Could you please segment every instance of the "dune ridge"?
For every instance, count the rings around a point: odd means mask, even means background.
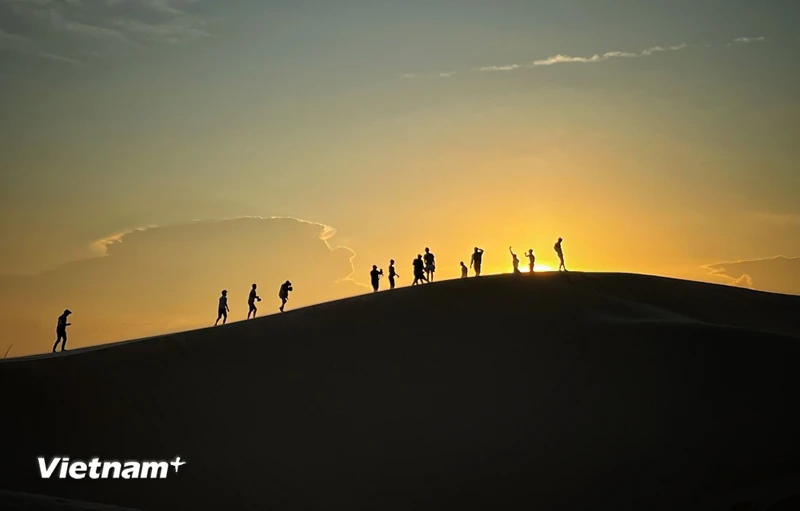
[[[642,275],[568,273],[470,278],[358,296],[249,321],[65,353],[4,360],[0,366],[8,418],[0,427],[8,448],[0,463],[0,488],[126,506],[151,511],[174,509],[381,509],[502,508],[527,501],[536,509],[616,508],[623,509],[687,509],[731,496],[731,492],[800,474],[800,420],[795,406],[800,377],[795,369],[800,351],[800,297]],[[167,481],[46,481],[39,479],[36,456],[64,454],[80,459],[166,459],[179,455],[189,463]]]

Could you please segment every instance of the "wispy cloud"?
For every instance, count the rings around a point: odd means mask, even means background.
[[[8,32],[0,28],[0,48],[6,48],[19,46],[26,45],[30,43],[30,39],[24,36]]]
[[[533,62],[532,66],[548,66],[563,63],[594,63],[616,58],[633,58],[649,56],[663,52],[676,51],[688,48],[688,44],[684,43],[678,45],[668,46],[656,46],[635,52],[623,51],[612,51],[601,54],[594,54],[588,57],[582,56],[572,56],[560,54],[543,59],[537,60]]]
[[[450,78],[458,73],[455,71],[447,71],[449,72],[431,73],[405,73],[400,76],[405,79],[424,78]]]
[[[37,52],[37,56],[47,59],[64,63],[75,65],[81,65],[84,63],[78,60],[44,51],[39,51],[41,52]]]
[[[118,19],[113,22],[115,26],[132,33],[140,34],[147,40],[171,43],[186,43],[201,37],[209,37],[213,35],[200,27],[204,24],[196,20],[189,21],[188,18],[181,18],[168,23],[150,24],[134,19]]]
[[[660,53],[671,52],[692,48],[711,48],[711,44],[695,44],[681,43],[667,46],[655,46],[635,51],[611,51],[584,56],[576,56],[564,54],[558,54],[535,60],[531,63],[523,64],[516,63],[499,65],[489,65],[473,68],[472,71],[481,72],[506,72],[550,66],[558,64],[587,64],[603,62],[613,59],[632,59],[652,56]],[[729,46],[761,42],[768,40],[763,36],[755,37],[738,37],[726,46]],[[444,77],[452,76],[455,72],[437,73],[406,73],[402,75],[403,78]]]
[[[477,71],[485,72],[500,71],[510,71],[515,70],[520,68],[521,66],[517,64],[510,64],[512,65],[507,65],[495,66],[497,65],[489,66],[485,66],[477,68]]]
[[[0,50],[11,51],[20,54],[39,57],[50,60],[75,65],[79,65],[83,63],[78,60],[67,57],[39,49],[35,41],[30,38],[18,34],[10,33],[0,28]]]
[[[721,283],[773,292],[796,294],[800,294],[800,257],[785,256],[781,255],[769,258],[732,261],[728,262],[722,262],[704,266],[708,276]]]
[[[637,58],[650,56],[660,53],[682,50],[691,47],[686,42],[677,45],[665,46],[655,46],[637,51],[611,51],[600,54],[595,54],[588,56],[574,56],[562,54],[558,54],[545,58],[535,60],[531,63],[523,64],[516,63],[500,65],[490,65],[473,68],[472,70],[478,72],[506,72],[565,63],[596,63],[617,58]],[[407,73],[401,76],[406,78],[429,77],[438,75],[430,74]],[[437,76],[444,77],[451,76],[457,73],[451,72],[441,73]]]
[[[733,40],[733,42],[729,44],[729,46],[733,44],[746,44],[758,42],[762,42],[766,41],[766,37],[762,36],[756,37],[739,37]]]
[[[212,35],[205,20],[195,12],[197,8],[197,0],[0,0],[0,14],[16,17],[13,26],[26,29],[15,33],[0,30],[0,48],[17,52],[70,63],[79,62],[77,55],[97,55],[111,52],[114,47],[162,43],[167,44],[183,44]]]

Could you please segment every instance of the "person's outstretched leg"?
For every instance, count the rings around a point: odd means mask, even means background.
[[[60,334],[58,334],[57,339],[54,344],[52,352],[55,353],[59,344],[60,343],[62,338]]]

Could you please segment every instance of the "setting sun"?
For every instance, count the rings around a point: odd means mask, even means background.
[[[544,272],[555,271],[555,269],[547,265],[543,264],[536,263],[534,267],[534,273],[540,272]],[[529,273],[529,266],[520,264],[520,271],[523,273]]]

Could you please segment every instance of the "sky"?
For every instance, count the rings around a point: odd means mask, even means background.
[[[800,25],[800,3],[793,0],[491,0],[285,0],[0,0],[0,276],[4,331],[0,348],[11,356],[51,350],[56,318],[67,307],[73,311],[68,348],[213,324],[220,289],[229,288],[233,319],[244,319],[250,283],[260,283],[263,313],[277,312],[277,287],[288,277],[295,285],[292,307],[365,292],[372,263],[385,269],[394,257],[402,286],[410,283],[411,260],[427,246],[437,255],[439,279],[456,277],[475,245],[485,249],[485,273],[510,271],[509,244],[520,254],[532,247],[542,270],[558,266],[552,243],[562,236],[568,269],[648,273],[800,295]]]

